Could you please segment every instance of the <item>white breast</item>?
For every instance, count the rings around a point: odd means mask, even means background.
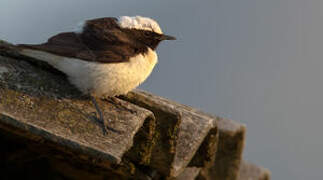
[[[68,76],[70,82],[78,88],[84,93],[90,93],[96,96],[114,96],[127,93],[129,91],[135,88],[145,80],[149,76],[157,62],[157,56],[156,52],[150,49],[148,51],[145,55],[140,54],[131,58],[129,62],[119,63],[104,63],[106,64],[85,61],[73,58],[68,58],[51,54],[46,52],[28,49],[24,49],[21,53],[28,56],[47,62],[54,67],[63,72]]]

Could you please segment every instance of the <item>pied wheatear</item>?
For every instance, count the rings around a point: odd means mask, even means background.
[[[102,113],[95,100],[95,97],[113,97],[119,95],[125,94],[139,85],[149,76],[157,62],[157,55],[155,51],[159,43],[164,40],[175,40],[175,38],[164,34],[156,21],[146,17],[136,16],[134,17],[124,16],[117,18],[110,17],[88,20],[82,23],[77,31],[73,32],[64,32],[49,38],[46,43],[35,45],[28,45],[24,44],[18,45],[21,54],[46,62],[60,71],[66,74],[70,82],[78,88],[83,93],[91,96],[94,104],[99,114],[101,122],[104,122]]]

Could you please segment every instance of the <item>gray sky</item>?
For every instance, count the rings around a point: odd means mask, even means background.
[[[159,63],[151,76],[141,87],[146,90],[201,109],[225,117],[247,124],[247,142],[244,155],[246,159],[269,168],[272,172],[273,179],[322,179],[323,155],[323,133],[321,129],[323,125],[322,117],[323,109],[323,70],[322,51],[323,43],[323,0],[206,0],[202,1],[184,0],[175,1],[165,0],[156,2],[145,0],[136,1],[100,0],[95,1],[89,0],[28,0],[0,0],[0,38],[16,43],[37,43],[45,41],[48,37],[59,32],[72,30],[79,21],[96,17],[128,15],[139,15],[151,17],[157,20],[165,33],[176,36],[178,40],[174,42],[163,42],[158,49]]]

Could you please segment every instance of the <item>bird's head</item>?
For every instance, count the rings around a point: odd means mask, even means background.
[[[125,32],[134,40],[149,47],[154,50],[155,50],[160,42],[164,40],[173,40],[177,39],[175,37],[163,34],[163,33],[160,27],[157,22],[150,18],[138,16],[131,17],[127,16],[120,16],[118,20],[119,26],[124,29]]]

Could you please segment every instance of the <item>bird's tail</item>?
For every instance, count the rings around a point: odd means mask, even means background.
[[[51,70],[54,68],[50,67],[58,63],[59,59],[58,57],[53,57],[56,55],[51,56],[48,52],[49,55],[46,55],[44,51],[43,54],[41,51],[30,49],[32,48],[28,47],[30,45],[15,45],[5,41],[1,40],[0,41],[0,55],[11,57],[27,61],[35,65],[40,66],[45,69],[49,69]]]
[[[28,47],[28,45],[18,45],[18,53],[24,56],[45,62],[46,62],[51,65],[55,67],[60,61],[62,58],[63,57],[59,56],[43,51],[35,49]]]

